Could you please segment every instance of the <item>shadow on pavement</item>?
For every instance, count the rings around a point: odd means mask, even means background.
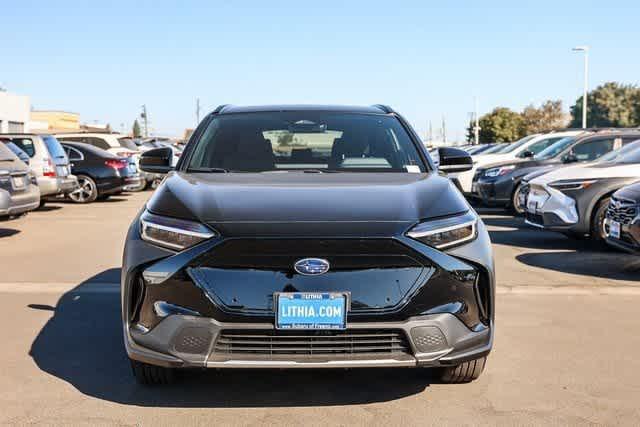
[[[628,254],[612,251],[606,252],[593,252],[587,254],[583,252],[559,252],[527,253],[516,256],[517,260],[527,265],[567,273],[617,280],[636,281],[640,281],[640,257]]]
[[[124,350],[121,326],[119,292],[115,285],[105,292],[105,284],[119,282],[120,269],[109,269],[87,280],[61,297],[55,308],[33,301],[28,307],[37,310],[54,310],[54,314],[37,336],[32,345],[30,355],[40,369],[69,383],[86,395],[118,403],[141,406],[178,407],[252,407],[349,405],[388,401],[423,392],[431,381],[425,372],[416,369],[308,370],[239,370],[215,371],[193,370],[184,372],[175,385],[160,387],[144,387],[137,385],[130,371],[129,362]]]
[[[523,218],[499,216],[484,216],[483,221],[488,226],[492,243],[514,247],[537,250],[546,250],[546,252],[530,252],[517,255],[516,260],[530,266],[561,272],[617,280],[626,280],[631,281],[640,279],[640,257],[623,253],[608,247],[602,243],[597,243],[587,239],[581,240],[567,237],[560,233],[541,230],[525,224]],[[500,227],[504,229],[492,230],[491,227]]]
[[[0,238],[9,237],[17,234],[21,232],[20,230],[8,228],[0,228]]]
[[[63,206],[53,205],[50,203],[54,203],[61,203],[60,202],[56,200],[57,201],[48,201],[47,204],[36,209],[34,212],[46,212],[55,211],[63,208],[61,207]]]

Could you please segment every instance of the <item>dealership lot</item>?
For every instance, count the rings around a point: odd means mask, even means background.
[[[640,349],[636,312],[640,297],[640,258],[608,250],[604,251],[588,243],[525,227],[522,221],[495,211],[481,211],[494,243],[498,282],[496,342],[484,375],[477,382],[464,385],[441,385],[416,370],[287,371],[192,372],[176,384],[166,388],[145,388],[136,384],[129,372],[120,332],[118,287],[120,258],[128,225],[151,192],[144,192],[84,206],[56,202],[19,220],[0,222],[0,332],[3,339],[0,391],[0,424],[54,423],[79,425],[224,424],[254,425],[273,424],[343,425],[506,424],[549,423],[572,424],[637,424],[640,419],[640,362],[635,355]]]

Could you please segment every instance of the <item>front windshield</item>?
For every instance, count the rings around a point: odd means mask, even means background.
[[[514,151],[519,148],[538,135],[531,135],[524,137],[510,144],[502,150],[497,153],[501,154],[510,153]]]
[[[562,152],[577,139],[574,137],[566,137],[561,139],[552,145],[548,147],[544,150],[537,154],[534,158],[538,160],[542,160],[549,159],[555,157]]]
[[[195,172],[262,172],[296,170],[310,170],[322,172],[425,172],[426,168],[414,144],[397,118],[379,115],[312,111],[293,112],[266,112],[220,115],[212,119],[202,137],[198,140],[188,163],[188,170]]]

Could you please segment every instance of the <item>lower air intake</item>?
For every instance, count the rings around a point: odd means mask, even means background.
[[[410,354],[410,348],[404,332],[391,330],[358,330],[336,331],[286,331],[264,330],[224,330],[219,335],[215,345],[215,353],[219,355],[261,355],[266,356],[289,355],[311,356],[318,355],[356,355],[379,354]]]
[[[447,349],[447,342],[446,338],[440,329],[434,326],[426,326],[422,327],[416,327],[411,330],[411,336],[414,344],[419,353],[429,353],[441,351]]]
[[[188,354],[202,354],[208,351],[212,336],[211,332],[208,329],[199,327],[186,327],[174,339],[174,347],[177,352]]]

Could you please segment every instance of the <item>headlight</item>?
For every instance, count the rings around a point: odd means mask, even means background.
[[[433,247],[440,249],[450,248],[474,240],[477,236],[477,217],[471,210],[465,213],[450,217],[426,221],[417,225],[406,234],[412,238]]]
[[[584,180],[566,180],[556,181],[549,184],[549,186],[553,188],[561,191],[572,190],[580,190],[585,189],[597,182],[597,180],[591,179],[586,179]]]
[[[505,175],[515,169],[515,165],[507,165],[509,166],[505,166],[493,168],[486,170],[485,175],[485,176],[490,177],[496,177]]]
[[[183,250],[215,236],[216,234],[213,230],[200,223],[156,215],[145,211],[140,218],[141,234],[142,239],[156,245],[175,250]]]

